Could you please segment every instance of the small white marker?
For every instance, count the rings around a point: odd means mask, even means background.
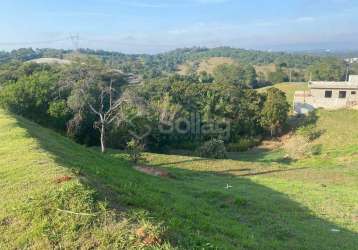
[[[225,188],[228,189],[232,188],[232,185],[231,187],[228,183]]]
[[[332,232],[340,232],[340,230],[338,229],[331,229]]]

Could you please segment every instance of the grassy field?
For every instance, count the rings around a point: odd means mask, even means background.
[[[201,61],[200,62],[198,68],[196,72],[199,73],[203,71],[205,71],[208,73],[212,74],[215,68],[220,65],[225,64],[235,64],[236,62],[232,58],[226,57],[210,57],[212,58],[205,59]],[[178,66],[178,73],[182,75],[186,75],[189,70],[189,67],[191,67],[187,64],[183,64]]]
[[[205,71],[210,74],[213,74],[214,69],[218,66],[224,64],[238,64],[238,62],[231,58],[227,57],[210,57],[199,62],[199,65],[197,70],[196,73],[201,73],[199,72]],[[277,68],[275,64],[269,64],[265,65],[256,65],[254,66],[257,73],[262,73],[267,77],[270,72],[274,72],[278,69]],[[184,75],[188,74],[191,65],[187,65],[193,62],[189,62],[178,66],[178,73],[182,75]]]
[[[235,60],[231,58],[225,57],[211,57],[201,62],[198,69],[198,73],[205,71],[209,73],[210,74],[212,74],[217,66],[224,64],[236,64]]]
[[[255,69],[258,74],[260,73],[264,74],[266,78],[268,77],[269,73],[274,72],[278,69],[277,68],[276,64],[268,64],[264,65],[257,65],[256,64]]]
[[[0,136],[2,143],[0,147],[0,194],[2,198],[0,205],[0,249],[46,249],[50,248],[113,249],[307,249],[358,249],[358,111],[319,111],[316,127],[325,132],[312,144],[323,145],[319,155],[298,160],[288,160],[286,153],[282,148],[271,150],[258,150],[233,155],[230,160],[211,160],[192,157],[172,155],[146,154],[146,165],[168,170],[173,178],[164,178],[145,175],[134,170],[124,153],[112,151],[103,156],[94,149],[85,148],[53,132],[21,118],[11,116],[0,110]]]

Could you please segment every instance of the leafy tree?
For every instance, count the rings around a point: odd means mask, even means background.
[[[261,121],[262,125],[270,131],[271,136],[277,135],[277,131],[281,129],[283,125],[287,122],[289,109],[289,105],[287,101],[285,93],[280,90],[276,88],[270,88],[267,92],[267,94],[262,111],[262,117]]]
[[[57,76],[53,75],[48,72],[43,72],[41,73],[36,73],[32,75],[21,78],[15,82],[8,82],[3,88],[0,93],[0,102],[3,107],[14,113],[21,115],[38,122],[45,122],[48,118],[48,114],[47,112],[51,101],[54,97],[56,86]]]
[[[330,58],[329,59],[325,59],[324,61],[316,63],[310,67],[308,69],[308,73],[311,74],[307,77],[313,79],[311,80],[321,81],[319,80],[326,81],[341,81],[345,80],[346,76],[347,68],[345,62],[336,59]]]
[[[256,81],[256,73],[255,69],[251,66],[244,67],[232,64],[224,64],[217,66],[214,70],[213,74],[215,81],[215,82],[223,84],[231,84],[235,85],[239,87],[249,87],[253,85]]]
[[[47,112],[48,114],[51,118],[51,123],[53,127],[62,131],[66,129],[66,125],[68,121],[71,117],[72,113],[70,109],[67,105],[67,103],[65,99],[58,99],[60,100],[55,100],[49,103],[48,111]]]
[[[286,82],[290,79],[289,78],[285,72],[281,69],[278,69],[278,70],[274,72],[270,72],[268,76],[268,80],[273,83],[279,83]]]

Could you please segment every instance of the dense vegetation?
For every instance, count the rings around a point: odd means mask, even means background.
[[[22,49],[0,54],[4,63],[0,64],[0,103],[2,107],[69,136],[78,142],[90,146],[96,146],[101,144],[103,151],[108,147],[123,149],[133,137],[138,140],[149,150],[164,151],[173,148],[196,149],[211,139],[223,140],[230,150],[244,150],[244,143],[249,147],[255,144],[268,134],[274,135],[283,128],[287,119],[288,105],[282,92],[277,93],[279,102],[274,104],[265,92],[256,92],[253,88],[272,82],[289,81],[295,72],[292,67],[314,80],[344,80],[347,72],[345,63],[337,58],[326,58],[223,48],[211,49],[195,48],[178,50],[158,55],[128,55],[103,51],[81,50],[77,53],[64,50],[42,49],[38,50]],[[178,64],[191,60],[197,60],[212,56],[231,57],[240,63],[218,65],[211,73],[194,71],[188,75],[175,74]],[[39,64],[26,61],[41,57],[66,58],[72,60],[72,65],[46,64]],[[264,80],[252,65],[265,63],[277,63],[276,71],[270,72]],[[143,80],[141,84],[132,84],[130,77],[138,73]]]
[[[262,137],[266,133],[264,124],[261,120],[261,111],[266,101],[266,94],[261,94],[250,88],[250,81],[254,79],[254,68],[241,68],[228,65],[218,69],[215,74],[215,82],[210,84],[200,81],[200,77],[195,75],[185,76],[174,75],[150,79],[139,85],[131,85],[120,71],[114,70],[95,58],[81,58],[78,62],[68,66],[26,63],[9,64],[7,69],[2,72],[1,77],[5,80],[0,91],[0,104],[8,110],[66,134],[79,142],[90,146],[99,145],[99,135],[103,149],[106,142],[110,148],[124,148],[133,136],[142,141],[148,149],[160,151],[175,147],[194,149],[204,142],[214,138],[223,140],[228,144],[239,143],[242,139]],[[282,127],[287,120],[283,120],[277,127]],[[279,101],[286,103],[285,97]],[[234,79],[242,74],[243,78]]]

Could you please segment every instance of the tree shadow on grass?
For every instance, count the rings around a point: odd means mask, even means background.
[[[108,201],[113,209],[124,211],[137,210],[145,210],[156,222],[163,222],[167,230],[165,237],[174,245],[184,249],[351,249],[355,249],[358,245],[358,234],[314,215],[312,211],[291,199],[286,195],[254,182],[249,179],[228,174],[220,175],[214,172],[200,172],[172,167],[167,169],[174,175],[181,175],[179,179],[160,178],[139,173],[132,169],[130,163],[124,159],[108,155],[103,155],[94,150],[85,148],[47,129],[43,129],[32,123],[20,119],[18,125],[26,129],[29,136],[36,139],[40,145],[40,149],[50,154],[58,164],[73,171],[82,173],[81,180],[99,193],[99,198]]]
[[[229,159],[233,160],[237,160],[245,162],[255,163],[259,163],[271,165],[272,163],[276,163],[282,165],[289,166],[297,162],[298,161],[288,156],[281,150],[257,149],[257,150],[238,153],[229,153]]]
[[[181,160],[183,161],[169,162],[165,163],[153,164],[150,166],[156,167],[172,165],[175,165],[185,163],[201,162],[208,161],[212,161],[212,159],[196,158],[197,159]]]
[[[307,114],[301,114],[296,116],[290,117],[289,121],[288,122],[289,128],[293,131],[295,131],[300,128],[303,127],[311,125],[316,125],[319,119],[319,117],[317,114],[317,110],[313,110]]]
[[[231,174],[235,173],[235,176],[243,177],[256,176],[263,175],[267,175],[277,173],[281,173],[295,171],[308,169],[308,167],[300,167],[298,168],[282,169],[266,170],[262,171],[258,171],[252,172],[252,169],[232,169],[221,171],[217,171],[217,173],[222,174]],[[247,173],[242,173],[244,172],[249,172]]]

